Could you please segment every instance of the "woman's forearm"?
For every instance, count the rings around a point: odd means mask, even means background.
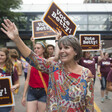
[[[55,54],[54,61],[58,61],[59,59],[59,51],[58,42],[59,41],[55,42]]]
[[[61,31],[57,31],[57,36],[55,38],[55,61],[58,61],[59,59],[59,50],[58,41],[62,36],[62,32]]]
[[[23,97],[26,97],[26,95],[28,88],[29,84],[27,83],[29,83],[26,79],[24,87]]]
[[[18,37],[14,40],[13,40],[21,53],[24,57],[28,57],[30,55],[31,51],[31,49],[25,45],[23,41],[22,41],[20,37]]]

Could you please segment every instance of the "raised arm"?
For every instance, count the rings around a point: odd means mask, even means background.
[[[2,23],[3,28],[0,29],[11,39],[11,40],[15,42],[16,46],[17,46],[21,53],[26,59],[27,62],[32,66],[36,68],[36,69],[41,71],[42,72],[49,73],[50,69],[50,67],[53,63],[50,61],[49,61],[46,59],[40,57],[36,54],[34,52],[33,53],[31,49],[27,47],[19,36],[18,30],[14,23],[13,24],[10,20],[6,19],[8,20],[4,20],[4,23]]]
[[[56,31],[56,35],[57,34],[55,38],[55,56],[54,57],[50,57],[49,60],[50,61],[54,60],[52,61],[58,61],[59,59],[59,52],[58,41],[62,36],[62,32],[60,31]]]
[[[33,50],[35,46],[35,40],[32,36],[30,39],[33,45]]]
[[[100,45],[100,51],[99,49],[100,55],[98,58],[98,62],[102,60],[104,57],[104,55],[102,49],[102,45]]]
[[[54,57],[56,62],[57,61],[59,60],[59,52],[58,41],[62,36],[62,32],[60,31],[56,31],[57,35],[55,38],[55,57]]]
[[[3,28],[1,28],[2,31],[13,41],[14,41],[16,45],[24,57],[28,57],[30,55],[31,51],[32,50],[28,48],[24,43],[19,36],[18,30],[15,24],[13,23],[8,19],[4,20],[4,23],[2,23]]]

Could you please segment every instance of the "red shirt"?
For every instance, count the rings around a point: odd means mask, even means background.
[[[31,67],[30,77],[29,84],[31,87],[36,88],[44,88],[44,86],[40,77],[38,70],[33,67]],[[49,75],[45,73],[43,73],[41,72],[45,82],[48,88],[48,83]]]

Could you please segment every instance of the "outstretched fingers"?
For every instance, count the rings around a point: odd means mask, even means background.
[[[5,25],[6,25],[9,29],[10,25],[8,21],[8,19],[4,20]]]
[[[1,24],[4,27],[0,29],[6,34],[11,25],[11,24],[10,20],[7,19],[7,20],[4,20],[4,23]],[[3,29],[3,28],[5,28]],[[5,24],[4,23],[5,23]],[[5,29],[5,30],[4,30]]]
[[[3,23],[1,25],[3,26],[5,30],[8,30],[7,26]]]
[[[6,34],[7,34],[7,30],[6,32],[2,27],[1,30]]]
[[[56,30],[57,37],[59,40],[62,36],[62,31],[58,30]]]
[[[7,23],[10,25],[14,24],[8,19],[7,18]]]
[[[17,28],[15,24],[13,22],[12,24],[14,29],[17,30]]]

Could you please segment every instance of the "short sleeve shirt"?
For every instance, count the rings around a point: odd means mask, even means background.
[[[98,61],[98,57],[96,56],[91,59],[87,58],[81,58],[81,61],[80,59],[79,64],[87,68],[91,71],[94,76],[96,75],[95,63],[99,62]]]
[[[3,70],[1,68],[0,70],[0,77],[11,76],[13,85],[14,83],[14,82],[18,80],[18,76],[16,68],[15,67],[12,74],[8,73],[3,74]]]
[[[102,75],[103,76],[107,76],[110,70],[111,64],[111,60],[109,58],[105,60],[103,59],[97,64],[100,65],[100,71]]]
[[[107,77],[107,81],[112,82],[112,68],[109,72],[108,76]]]

